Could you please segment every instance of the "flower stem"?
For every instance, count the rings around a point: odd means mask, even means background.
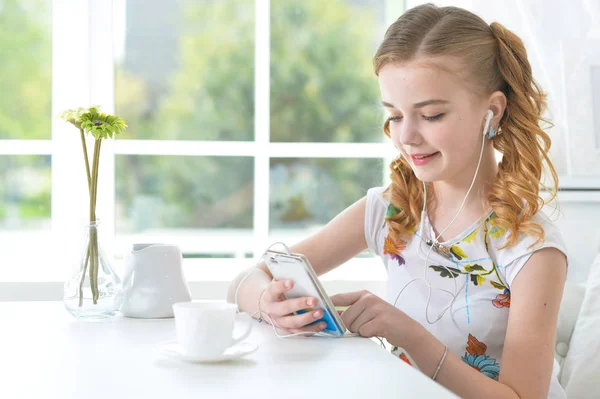
[[[80,126],[80,134],[83,152],[86,170],[86,174],[88,185],[88,193],[91,195],[92,186],[89,159],[85,137],[84,130]],[[81,279],[79,289],[79,306],[81,307],[83,304],[83,285],[87,271],[91,253],[91,249],[90,242],[88,242],[88,246],[84,268]]]
[[[90,285],[94,304],[96,304],[99,296],[98,293],[98,274],[99,258],[98,243],[96,219],[96,210],[97,194],[98,178],[99,162],[101,143],[101,138],[97,138],[95,142],[92,167],[92,174],[90,196],[90,223],[94,225],[90,232],[90,240],[92,261],[90,267]]]
[[[91,247],[90,246],[90,242],[88,242],[88,246],[86,258],[84,268],[81,279],[79,289],[79,306],[80,308],[83,304],[83,285],[88,267],[88,265],[90,258],[90,251]]]
[[[83,151],[86,169],[86,172],[88,184],[88,191],[91,191],[91,177],[90,168],[87,150],[87,147],[83,128],[80,128],[80,133]]]
[[[90,270],[90,286],[92,293],[93,304],[97,304],[98,295],[97,276],[98,266],[99,260],[97,234],[97,226],[93,226],[90,232],[90,243],[92,251],[92,264]]]
[[[509,287],[508,286],[505,282],[503,278],[500,276],[496,265],[494,261],[493,264],[493,270],[494,270],[496,275],[498,279],[501,284],[505,285],[505,287]]]
[[[94,147],[94,152],[93,156],[92,169],[91,181],[90,192],[90,222],[92,223],[96,222],[96,198],[98,179],[98,170],[100,146],[100,139],[96,139]]]

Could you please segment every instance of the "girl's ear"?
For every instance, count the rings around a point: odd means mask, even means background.
[[[489,100],[489,106],[488,108],[492,110],[494,114],[494,116],[491,121],[491,125],[496,129],[498,128],[499,122],[502,118],[507,105],[507,101],[506,97],[504,93],[500,91],[495,91],[490,95]]]

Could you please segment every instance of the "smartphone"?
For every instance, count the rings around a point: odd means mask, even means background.
[[[323,321],[327,324],[326,328],[322,331],[333,335],[340,338],[347,331],[335,307],[328,296],[308,260],[304,255],[292,253],[291,254],[270,250],[268,250],[264,253],[263,258],[271,273],[276,280],[292,280],[294,283],[293,288],[283,295],[288,299],[307,296],[317,298],[317,305],[313,308],[308,308],[295,312],[295,314],[301,314],[318,309],[323,309],[324,316],[310,325]]]

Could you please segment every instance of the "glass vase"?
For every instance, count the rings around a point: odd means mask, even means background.
[[[66,308],[74,317],[85,319],[101,319],[116,315],[121,305],[122,299],[122,284],[103,248],[99,233],[99,222],[95,221],[85,226],[84,246],[81,259],[74,269],[69,280],[65,282],[63,300]]]

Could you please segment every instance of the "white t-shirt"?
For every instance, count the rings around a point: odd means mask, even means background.
[[[425,240],[435,237],[427,216],[424,221],[422,238],[418,231],[403,238],[407,241],[394,242],[388,232],[385,214],[392,215],[397,211],[383,196],[385,186],[368,189],[365,217],[365,235],[369,250],[383,260],[388,275],[386,299],[426,328],[465,362],[489,377],[497,380],[502,363],[502,352],[506,334],[510,303],[510,288],[514,279],[534,251],[546,247],[554,247],[566,254],[563,239],[557,227],[540,211],[532,220],[541,225],[545,233],[544,241],[529,249],[535,238],[521,233],[517,245],[499,250],[506,238],[505,232],[494,223],[495,214],[491,210],[454,239],[439,244],[443,246],[439,253],[430,249]],[[567,398],[557,379],[559,366],[555,359],[548,398]],[[425,314],[429,291],[424,279],[425,272],[432,288],[428,314],[429,321],[433,322],[446,307],[450,306],[455,290],[459,293],[453,305],[438,322],[431,324],[426,320]],[[449,251],[448,256],[443,256],[444,250]]]

